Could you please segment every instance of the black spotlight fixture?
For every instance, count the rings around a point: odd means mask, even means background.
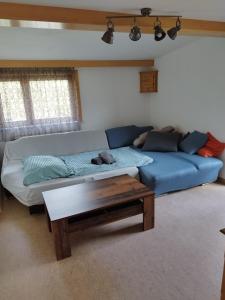
[[[155,19],[154,28],[154,37],[156,41],[160,41],[164,39],[166,37],[166,33],[162,28],[159,18],[172,18],[177,20],[175,26],[167,31],[168,36],[173,40],[177,37],[177,33],[181,28],[181,23],[180,18],[183,16],[169,14],[157,15],[152,14],[152,9],[147,7],[140,9],[140,14],[131,15],[131,14],[122,15],[122,14],[118,15],[114,15],[106,16],[107,24],[107,30],[102,37],[102,39],[105,43],[109,44],[113,44],[114,26],[114,20],[128,20],[132,19],[134,20],[134,24],[129,34],[129,38],[133,41],[137,41],[140,40],[141,36],[141,29],[136,24],[136,19],[141,19],[145,18],[146,19],[153,18]],[[129,24],[129,22],[125,22],[124,24]],[[142,24],[146,24],[148,23],[144,23]]]
[[[178,31],[181,30],[181,22],[179,17],[178,17],[176,22],[176,26],[168,30],[167,33],[170,38],[170,39],[175,40],[177,36]]]
[[[131,30],[129,36],[129,38],[133,41],[138,41],[141,37],[141,32],[140,28],[136,25],[136,18],[134,18],[134,25]]]
[[[161,22],[160,22],[158,17],[157,16],[156,21],[154,25],[154,37],[156,41],[160,41],[164,39],[166,37],[166,33],[165,32],[162,28],[161,26]]]
[[[102,42],[103,41],[108,44],[113,44],[113,38],[114,26],[111,20],[109,20],[107,24],[107,31],[103,34],[102,38]]]

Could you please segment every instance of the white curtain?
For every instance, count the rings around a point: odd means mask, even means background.
[[[81,109],[79,93],[79,87],[77,71],[70,68],[50,69],[0,69],[0,141],[6,141],[13,140],[19,137],[27,135],[32,135],[70,131],[80,129],[81,113]]]

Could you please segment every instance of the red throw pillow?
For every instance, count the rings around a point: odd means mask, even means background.
[[[198,151],[198,154],[204,157],[212,157],[212,156],[216,157],[220,156],[225,149],[225,143],[223,143],[218,140],[209,132],[207,133],[208,137],[208,140],[205,146]]]

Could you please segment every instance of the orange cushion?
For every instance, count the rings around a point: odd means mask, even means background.
[[[225,143],[223,143],[218,140],[209,132],[207,133],[208,137],[208,140],[206,144],[203,148],[199,149],[198,154],[204,157],[213,157],[211,156],[217,157],[221,155],[225,148]]]

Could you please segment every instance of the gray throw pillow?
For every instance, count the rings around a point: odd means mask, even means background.
[[[182,151],[187,153],[189,154],[193,154],[195,153],[207,143],[208,138],[207,134],[196,131],[195,131],[191,133],[184,139],[183,139],[179,145],[179,147]]]
[[[167,132],[155,132],[151,131],[153,132],[149,132],[147,138],[143,147],[142,150],[147,151],[169,152],[176,152],[178,149],[178,144],[181,136],[180,133],[176,132],[169,133]]]
[[[144,144],[146,140],[148,134],[148,130],[147,132],[145,132],[139,135],[138,138],[137,138],[133,141],[133,145],[136,147],[141,148]]]

